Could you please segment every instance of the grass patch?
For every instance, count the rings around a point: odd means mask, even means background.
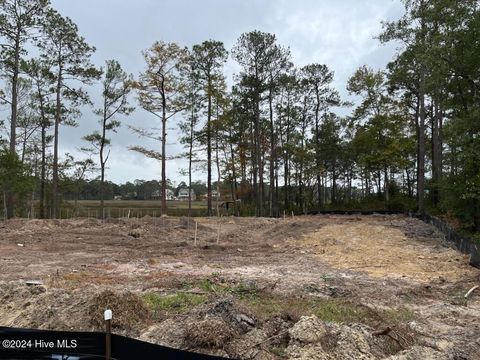
[[[179,293],[171,295],[161,295],[157,293],[153,292],[142,294],[142,298],[145,303],[152,311],[154,315],[162,312],[169,313],[181,313],[186,312],[192,308],[198,305],[203,304],[206,300],[206,296],[202,295],[182,293]]]
[[[273,347],[270,351],[276,356],[280,358],[286,358],[286,346],[276,346],[278,347]]]
[[[286,316],[294,321],[298,321],[301,316],[307,316],[314,315],[325,322],[329,322],[345,324],[356,323],[363,323],[375,327],[384,324],[392,326],[412,320],[414,318],[414,314],[412,310],[405,308],[382,310],[376,310],[361,304],[356,304],[347,300],[339,299],[297,298],[282,298],[272,295],[270,296],[258,296],[255,298],[243,298],[242,303],[249,308],[258,316],[264,318],[268,318],[274,316]]]
[[[118,277],[116,280],[113,276],[105,274],[90,273],[90,272],[81,271],[79,272],[73,272],[64,274],[62,277],[65,281],[76,284],[84,283],[93,284],[113,284],[119,281]]]
[[[316,301],[313,305],[313,314],[317,316],[320,319],[327,322],[342,323],[352,323],[376,320],[376,314],[369,308],[364,306],[360,306],[347,302],[334,299],[335,300],[326,300]]]
[[[223,280],[219,274],[215,273],[211,277],[192,283],[188,283],[188,288],[196,287],[208,294],[219,295],[232,295],[242,304],[254,312],[257,317],[265,320],[275,316],[289,317],[292,321],[298,321],[301,316],[309,316],[314,315],[326,322],[347,324],[354,323],[361,323],[376,327],[382,325],[394,326],[414,319],[415,315],[413,311],[402,306],[396,309],[376,309],[344,299],[335,298],[323,299],[308,296],[302,297],[285,297],[258,288],[255,283],[234,283]],[[330,281],[329,277],[325,276],[325,281]]]
[[[213,280],[207,278],[201,280],[198,284],[199,288],[206,292],[219,295],[225,295],[230,294],[235,296],[241,299],[246,298],[256,298],[259,294],[259,290],[254,283],[233,283],[221,282]]]
[[[394,324],[398,324],[407,322],[411,321],[415,319],[415,315],[414,311],[405,307],[400,307],[394,310],[391,309],[383,311],[383,316],[385,320],[389,322]]]

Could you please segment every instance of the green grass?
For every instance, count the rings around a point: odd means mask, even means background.
[[[206,292],[216,294],[230,294],[242,299],[243,298],[254,298],[258,296],[259,291],[255,284],[235,283],[218,283],[213,281],[209,279],[203,279],[197,284],[201,289]]]
[[[325,322],[344,323],[362,323],[373,326],[384,324],[392,326],[412,320],[415,316],[413,311],[404,307],[393,309],[376,309],[345,299],[332,298],[324,299],[308,296],[303,297],[283,296],[259,289],[255,284],[223,282],[218,279],[219,275],[213,275],[209,278],[202,279],[198,282],[185,284],[189,288],[197,287],[209,294],[218,295],[232,295],[245,306],[250,309],[260,318],[267,319],[274,316],[281,316],[286,315],[293,319],[298,319],[302,316],[314,315]],[[325,281],[330,280],[325,277]]]
[[[231,295],[252,311],[260,318],[268,319],[273,316],[279,316],[286,315],[296,320],[302,316],[314,315],[325,322],[344,323],[362,323],[374,326],[381,324],[394,325],[410,321],[415,316],[413,311],[404,307],[400,307],[396,309],[376,309],[345,299],[332,298],[324,299],[308,296],[303,297],[283,296],[259,289],[255,284],[243,283],[222,282],[219,278],[219,274],[214,274],[209,278],[202,279],[197,282],[185,284],[186,288],[199,288],[208,294],[219,295]],[[329,280],[326,276],[325,281]]]
[[[289,296],[284,296],[260,289],[253,283],[238,283],[222,281],[219,274],[212,274],[212,277],[190,282],[185,282],[180,286],[184,290],[199,289],[207,294],[202,295],[180,292],[173,295],[163,295],[153,292],[144,294],[143,299],[154,314],[162,312],[171,313],[179,313],[186,312],[196,306],[205,302],[209,296],[223,296],[228,295],[232,296],[244,306],[252,311],[258,318],[266,320],[275,316],[286,316],[296,321],[302,316],[309,316],[314,315],[323,321],[342,324],[361,323],[376,327],[383,325],[393,326],[413,320],[415,316],[413,311],[404,307],[393,309],[375,309],[347,299],[332,298],[324,299],[308,296],[301,297]]]
[[[192,308],[198,305],[203,304],[206,300],[206,296],[202,295],[183,293],[178,293],[170,295],[161,295],[157,293],[153,292],[142,294],[142,298],[148,308],[150,308],[155,315],[161,312],[172,313],[181,313],[189,311]]]
[[[304,298],[285,298],[272,295],[268,297],[262,296],[243,298],[242,303],[256,313],[257,316],[267,318],[274,316],[288,315],[291,319],[298,319],[302,316],[307,316],[314,315],[326,322],[346,324],[355,323],[363,323],[375,327],[381,324],[394,325],[406,322],[411,320],[415,317],[413,311],[405,308],[382,310],[373,309],[369,307],[346,300],[340,299],[321,299],[308,297]]]
[[[283,346],[279,346],[273,347],[270,351],[275,355],[280,358],[285,358],[287,354],[286,353],[287,346],[285,345]]]

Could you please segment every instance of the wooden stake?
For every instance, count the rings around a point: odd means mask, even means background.
[[[111,360],[111,327],[112,311],[108,309],[106,309],[104,315],[105,322],[106,328],[106,340],[105,345],[106,343],[105,354],[105,359],[107,360]]]
[[[195,229],[194,242],[194,246],[198,245],[197,244],[197,226],[198,224],[195,220]]]

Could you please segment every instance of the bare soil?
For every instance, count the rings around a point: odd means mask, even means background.
[[[476,290],[465,300],[465,293],[480,282],[480,270],[468,266],[468,257],[454,250],[434,228],[416,219],[400,216],[309,216],[281,219],[235,218],[196,218],[198,232],[195,246],[194,221],[183,218],[110,219],[103,222],[92,219],[48,220],[13,220],[0,224],[0,326],[54,329],[96,330],[101,329],[101,316],[107,306],[114,311],[114,332],[164,345],[233,358],[252,359],[480,359],[480,290]],[[44,285],[26,285],[31,280],[39,281]]]

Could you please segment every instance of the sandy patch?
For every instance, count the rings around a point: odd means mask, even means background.
[[[427,281],[440,278],[451,281],[459,280],[473,274],[473,270],[468,264],[468,257],[450,248],[442,246],[435,242],[410,238],[399,229],[387,226],[365,223],[331,224],[304,236],[300,243],[308,248],[320,259],[337,268],[366,272],[373,277],[387,277],[400,278],[405,277],[421,281]]]

